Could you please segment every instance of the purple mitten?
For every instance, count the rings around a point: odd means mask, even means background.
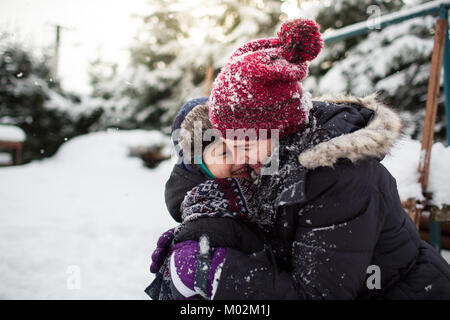
[[[160,268],[164,262],[165,258],[170,254],[169,250],[171,244],[174,237],[174,228],[172,228],[162,234],[159,238],[157,243],[157,247],[152,254],[152,262],[150,268],[150,273],[157,273]]]
[[[170,273],[172,281],[172,289],[174,297],[181,299],[190,298],[199,295],[205,298],[209,299],[215,294],[215,287],[214,282],[217,281],[220,275],[220,271],[226,256],[227,248],[222,248],[210,249],[207,237],[201,237],[200,242],[189,240],[176,244],[173,248],[173,252],[170,258]]]

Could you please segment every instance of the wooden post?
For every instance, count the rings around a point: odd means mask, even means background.
[[[436,118],[438,97],[440,89],[440,76],[442,68],[444,51],[447,32],[447,19],[439,18],[436,23],[436,27],[432,57],[430,75],[428,87],[427,101],[423,132],[421,151],[418,171],[419,173],[419,181],[422,188],[422,192],[426,198],[425,201],[424,208],[428,199],[431,198],[427,191],[429,174],[431,151],[433,143],[434,133],[434,129]],[[430,240],[432,246],[440,253],[441,249],[441,243],[440,226],[439,222],[434,221],[430,221]]]
[[[402,203],[403,208],[407,211],[408,214],[416,226],[417,230],[421,229],[420,228],[420,224],[422,207],[417,201],[418,200],[410,198],[408,199]]]
[[[208,65],[207,69],[206,70],[205,83],[205,87],[204,96],[209,96],[210,94],[211,87],[212,83],[213,73],[214,69],[212,65]]]
[[[15,165],[21,164],[22,160],[23,142],[5,141],[0,141],[0,147],[5,149],[10,150],[10,154],[13,156],[14,162]]]
[[[17,165],[21,164],[22,160],[23,144],[21,143],[17,145],[15,159],[15,164]]]
[[[447,19],[437,19],[434,41],[434,47],[432,57],[427,99],[422,141],[421,152],[418,171],[419,171],[419,181],[421,184],[423,193],[427,192],[431,151],[433,143],[434,135],[434,129],[437,111],[437,103],[440,87],[440,77],[442,66],[444,50],[447,25]]]

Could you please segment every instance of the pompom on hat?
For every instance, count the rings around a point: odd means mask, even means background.
[[[309,93],[303,91],[301,84],[308,74],[308,62],[316,58],[323,46],[323,42],[320,32],[320,27],[312,20],[300,18],[284,21],[278,33],[278,37],[254,40],[246,43],[235,51],[228,62],[222,69],[214,82],[209,102],[209,117],[214,129],[226,137],[227,130],[234,129],[244,129],[240,132],[245,132],[249,129],[256,129],[257,137],[260,129],[267,129],[270,137],[270,129],[279,129],[279,138],[300,130],[306,124],[312,104]]]

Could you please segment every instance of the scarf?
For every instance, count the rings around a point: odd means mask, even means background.
[[[177,227],[175,232],[181,231],[188,222],[204,217],[229,217],[251,222],[255,216],[255,209],[253,201],[254,193],[254,182],[241,178],[220,178],[218,179],[212,179],[198,185],[187,193],[181,205],[182,219],[182,223]]]
[[[259,174],[254,182],[255,186],[255,191],[254,202],[256,206],[256,215],[255,220],[263,230],[270,232],[274,224],[278,207],[280,206],[282,192],[288,188],[292,170],[306,170],[300,163],[298,157],[303,151],[324,140],[324,132],[317,130],[315,117],[311,117],[310,120],[304,129],[284,137],[279,142],[275,147],[267,164],[262,167],[269,167],[269,163],[278,163],[278,170],[268,175]]]

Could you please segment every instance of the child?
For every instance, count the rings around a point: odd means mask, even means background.
[[[254,212],[252,203],[254,190],[252,181],[249,179],[248,166],[229,163],[229,153],[223,141],[213,136],[213,141],[203,139],[205,132],[212,128],[208,116],[208,107],[203,99],[197,99],[184,105],[175,119],[172,131],[182,128],[178,140],[173,133],[175,147],[180,144],[181,148],[179,155],[183,161],[175,166],[170,178],[166,185],[166,191],[165,196],[169,211],[175,219],[182,223],[174,229],[170,230],[163,235],[158,242],[156,250],[152,257],[153,263],[150,271],[157,274],[155,279],[146,290],[147,294],[154,300],[162,300],[178,298],[198,298],[199,294],[183,284],[187,281],[173,282],[174,275],[170,273],[169,263],[176,263],[174,255],[171,261],[167,258],[169,250],[178,248],[177,242],[182,242],[186,245],[185,239],[202,239],[204,246],[216,247],[219,242],[222,247],[225,239],[229,239],[224,243],[229,247],[237,248],[244,252],[251,253],[263,250],[264,246],[262,233],[252,221]],[[213,272],[197,279],[190,287],[197,286],[202,287],[202,291],[207,291],[206,296],[213,294],[212,279],[206,279],[213,277],[216,272],[220,272],[220,267],[224,259],[224,253],[218,250],[207,262]],[[185,264],[185,268],[198,269],[202,266],[198,262]],[[230,225],[237,235],[231,237],[227,234],[223,234],[223,230],[229,230]],[[202,156],[195,154],[195,144],[201,145]],[[211,224],[209,219],[221,219],[220,223]],[[195,224],[195,228],[183,228],[187,224]],[[201,130],[196,129],[196,121],[201,126]],[[188,230],[196,230],[194,234]]]

